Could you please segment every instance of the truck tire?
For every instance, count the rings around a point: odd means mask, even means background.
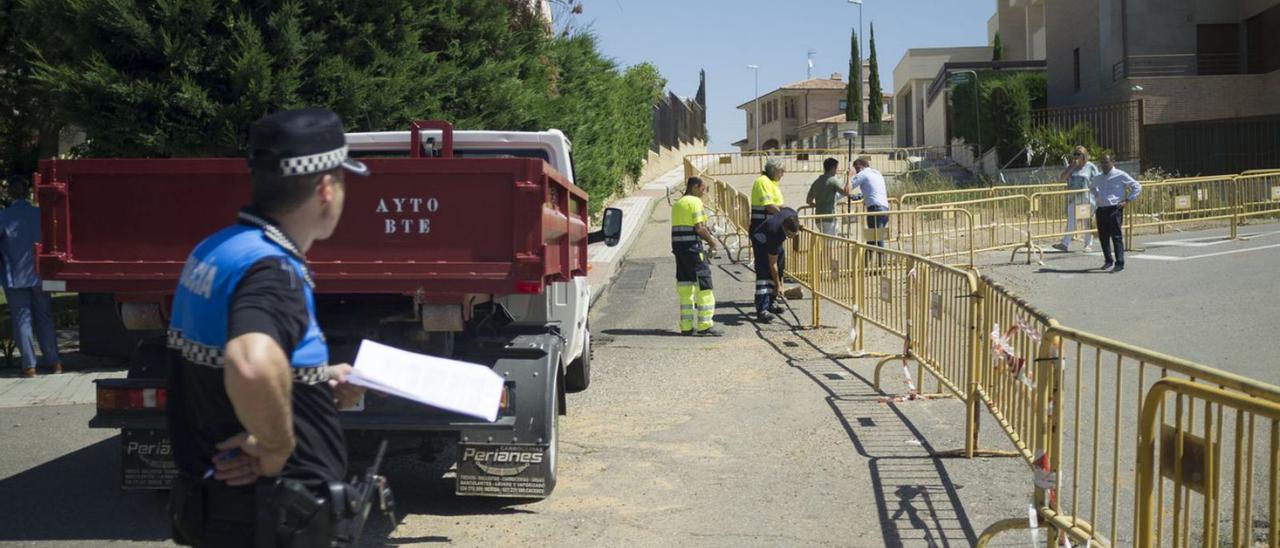
[[[565,390],[570,393],[582,392],[590,386],[590,371],[592,354],[591,331],[588,323],[581,356],[571,362],[565,370]]]

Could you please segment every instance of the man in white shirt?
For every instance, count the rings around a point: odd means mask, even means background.
[[[1113,156],[1108,153],[1101,158],[1102,173],[1094,177],[1088,188],[1097,203],[1096,224],[1104,255],[1105,262],[1101,269],[1116,273],[1123,271],[1125,267],[1123,232],[1123,212],[1125,205],[1139,197],[1142,188],[1140,183],[1124,171],[1115,168]]]
[[[857,174],[851,182],[851,186],[857,188],[867,211],[871,212],[888,211],[889,207],[885,180],[880,172],[870,167],[868,157],[859,157],[853,164]],[[889,218],[887,215],[873,215],[866,218],[867,229],[872,229],[873,239],[869,243],[884,248],[883,240]]]

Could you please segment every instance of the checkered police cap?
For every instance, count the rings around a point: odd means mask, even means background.
[[[297,176],[324,172],[340,166],[356,175],[367,175],[369,171],[363,163],[350,158],[341,119],[333,112],[318,108],[306,108],[279,112],[260,119],[251,125],[249,143],[249,166],[252,172],[284,176]]]

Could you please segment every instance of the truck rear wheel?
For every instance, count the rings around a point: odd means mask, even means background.
[[[567,392],[572,393],[580,392],[586,390],[590,384],[590,371],[592,354],[591,331],[588,323],[584,340],[583,350],[581,356],[570,363],[566,369],[565,374],[565,388]]]

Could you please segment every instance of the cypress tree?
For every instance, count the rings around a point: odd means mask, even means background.
[[[1003,48],[1000,36],[998,32],[994,34],[992,49],[992,61],[1001,61],[1003,54]]]
[[[856,31],[851,31],[849,74],[850,81],[847,89],[845,114],[848,122],[862,121],[861,96],[862,87],[860,55]]]
[[[875,125],[880,124],[883,111],[883,96],[878,71],[874,31],[874,24],[870,23],[870,30],[869,46],[868,103],[868,122]]]

